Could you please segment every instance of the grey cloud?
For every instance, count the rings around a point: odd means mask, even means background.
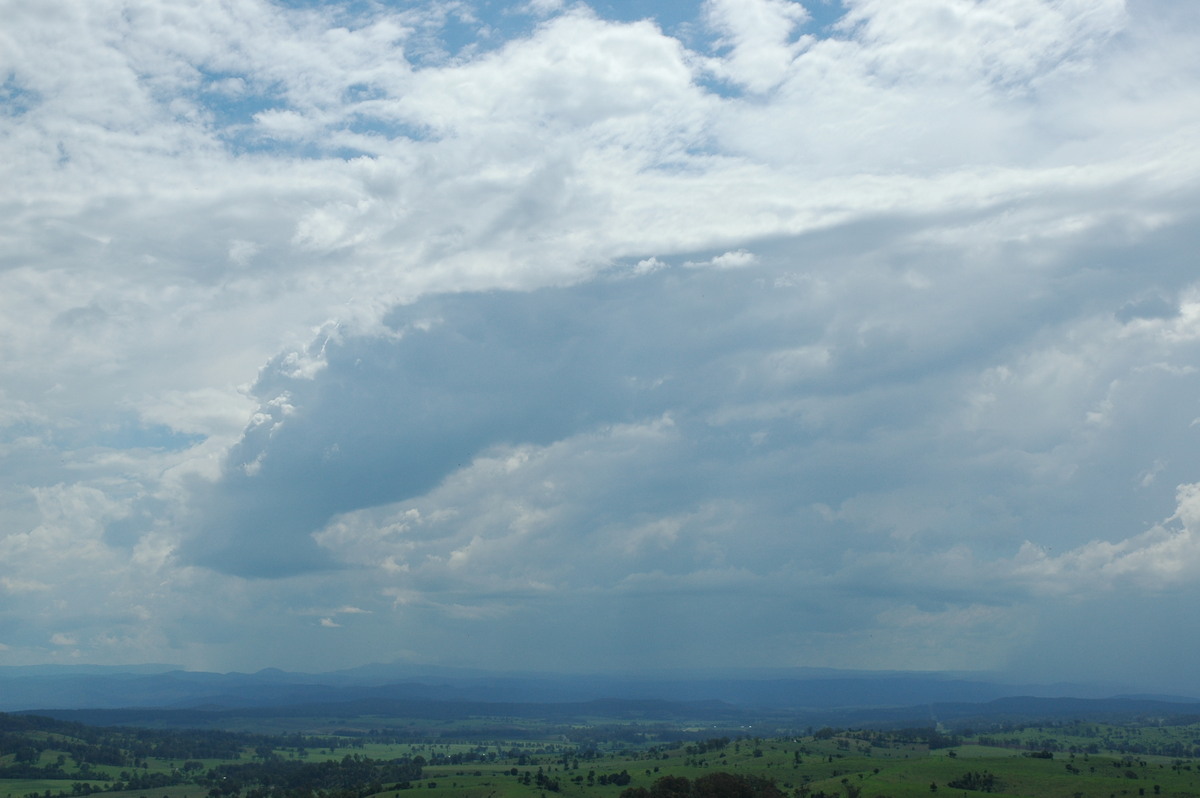
[[[1162,295],[1151,295],[1127,301],[1114,314],[1118,320],[1126,323],[1138,319],[1162,319],[1171,317],[1179,311],[1177,305]]]
[[[1080,241],[1066,260],[1040,275],[979,264],[983,283],[943,270],[971,256],[954,247],[862,264],[857,231],[851,226],[830,246],[827,236],[763,245],[759,264],[738,270],[668,268],[636,277],[616,270],[584,284],[526,292],[499,291],[430,297],[391,312],[385,335],[337,334],[314,343],[309,357],[324,364],[311,373],[282,355],[265,369],[255,389],[260,415],[229,454],[221,481],[196,493],[196,525],[184,550],[189,560],[246,576],[280,576],[338,564],[310,538],[338,514],[427,495],[450,475],[496,447],[544,446],[615,425],[669,417],[679,437],[663,471],[638,472],[629,488],[602,487],[630,519],[684,512],[707,500],[738,497],[760,518],[763,536],[782,545],[838,526],[862,534],[952,540],[972,523],[975,535],[1003,542],[1019,518],[1048,540],[1079,534],[1071,515],[1095,480],[1132,486],[1108,458],[1088,459],[1085,415],[1104,401],[1118,399],[1077,355],[1061,355],[1079,366],[1078,396],[1068,428],[1051,415],[1039,441],[1036,420],[1017,403],[1036,399],[1039,383],[1021,384],[1022,363],[1006,363],[1017,349],[1041,341],[1053,351],[1060,332],[1094,304],[1116,306],[1125,292],[1141,288],[1114,268],[1097,270],[1068,297],[1048,290],[1079,261],[1092,262],[1091,246]],[[1128,489],[1100,500],[1127,522],[1160,516],[1163,491],[1152,488],[1131,503]],[[970,418],[969,404],[982,376],[1001,365],[1006,376],[982,421]],[[1052,487],[1040,485],[1026,464],[1037,457],[1062,460],[1066,476]],[[1163,451],[1161,436],[1138,443],[1122,433],[1123,421],[1105,447]],[[598,494],[571,523],[589,526],[610,515]],[[932,511],[907,522],[905,504],[931,501]],[[912,269],[925,269],[932,288],[909,284]],[[833,557],[839,544],[825,541],[819,558]],[[1137,364],[1118,360],[1109,380]],[[829,521],[817,520],[816,505],[833,508]],[[1176,475],[1193,459],[1171,457]],[[991,259],[1021,258],[1011,249]],[[1180,276],[1163,264],[1164,281]],[[894,302],[899,290],[911,304]]]
[[[489,447],[502,444],[547,444],[581,431],[699,405],[737,389],[737,374],[710,351],[733,353],[764,333],[743,318],[746,287],[721,274],[682,280],[666,275],[523,293],[501,292],[438,297],[396,310],[388,321],[396,336],[333,338],[324,346],[324,366],[312,379],[286,377],[283,362],[267,368],[255,391],[266,401],[271,420],[255,426],[231,453],[223,480],[209,503],[239,508],[229,518],[208,521],[201,539],[206,549],[221,541],[200,560],[251,574],[270,571],[274,543],[258,549],[249,541],[281,538],[300,545],[333,514],[420,495]],[[796,332],[786,323],[767,326],[766,335],[785,339]],[[697,289],[708,294],[707,308],[687,301]],[[728,303],[735,294],[743,294],[742,302]]]
[[[1154,286],[1188,304],[1186,266],[1172,255],[1195,235],[1181,224],[1120,243],[1094,244],[1088,231],[1056,241],[1054,260],[1033,263],[1030,247],[945,244],[905,251],[913,230],[956,230],[957,219],[908,217],[903,224],[852,225],[818,235],[757,243],[757,264],[734,271],[667,266],[644,276],[618,267],[591,281],[557,288],[436,295],[392,310],[381,333],[324,332],[303,352],[280,355],[264,369],[254,390],[260,410],[214,484],[195,483],[183,524],[182,561],[245,577],[318,578],[314,571],[354,568],[376,632],[396,628],[452,656],[469,657],[440,626],[465,630],[489,618],[499,641],[524,629],[553,628],[581,653],[608,634],[612,661],[667,661],[697,624],[690,613],[729,618],[734,628],[718,632],[731,645],[757,639],[781,652],[801,647],[800,634],[843,636],[828,652],[893,623],[915,624],[931,641],[939,618],[962,625],[963,636],[1008,629],[1036,597],[997,567],[1027,538],[1058,548],[1089,540],[1102,518],[1111,530],[1130,530],[1165,516],[1175,482],[1193,479],[1197,462],[1181,431],[1192,420],[1187,314],[1119,319],[1113,312]],[[601,458],[596,453],[607,430],[669,423],[669,432]],[[518,469],[508,482],[481,474],[480,461],[527,452],[545,453],[545,467]],[[662,622],[682,631],[661,648],[633,646]],[[410,506],[432,521],[397,532],[380,533]],[[619,621],[650,588],[656,598],[641,622]],[[139,519],[113,522],[111,542],[132,543]],[[775,630],[762,602],[794,617],[788,632]],[[974,553],[973,571],[942,555],[957,544]],[[330,530],[349,515],[361,528],[342,542]],[[1160,457],[1166,463],[1146,487],[1134,479]],[[669,259],[705,263],[720,251]],[[996,642],[979,641],[976,653],[994,657]],[[402,574],[379,569],[393,554]],[[391,608],[387,589],[410,597]],[[934,662],[933,643],[913,663]],[[1135,276],[1124,265],[1130,256],[1144,266]],[[1086,421],[1108,403],[1107,421]]]

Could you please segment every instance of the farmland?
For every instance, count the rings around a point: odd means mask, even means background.
[[[63,798],[95,794],[123,798],[413,798],[415,789],[425,798],[685,798],[688,789],[745,788],[744,795],[765,797],[767,787],[788,798],[969,798],[983,794],[1056,798],[1127,798],[1200,796],[1200,724],[1146,720],[1122,724],[1071,722],[993,726],[983,729],[807,729],[795,734],[760,736],[753,728],[731,729],[597,718],[571,726],[491,717],[449,725],[413,718],[361,717],[358,722],[316,717],[263,720],[257,730],[195,730],[98,727],[40,717],[0,715],[0,798]]]

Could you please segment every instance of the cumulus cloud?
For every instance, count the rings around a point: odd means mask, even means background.
[[[755,93],[762,93],[776,86],[787,73],[792,62],[812,39],[793,40],[793,29],[810,19],[807,10],[799,3],[788,0],[752,0],[748,2],[734,2],[730,0],[708,0],[705,7],[709,24],[723,35],[717,45],[729,49],[728,55],[713,64],[718,72]]]
[[[1047,596],[1088,605],[1114,593],[1185,595],[1194,570],[1197,299],[1196,9],[1175,3],[924,0],[849,0],[837,6],[774,0],[693,4],[687,24],[607,19],[581,3],[296,7],[257,0],[230,6],[114,0],[86,4],[0,1],[0,220],[0,507],[1,644],[7,660],[177,661],[195,667],[310,666],[309,635],[340,627],[326,668],[424,650],[430,659],[469,664],[473,643],[493,644],[500,664],[527,666],[530,653],[511,640],[569,639],[544,661],[557,667],[664,665],[709,648],[756,646],[769,663],[981,668],[1017,661],[1055,620]]]
[[[731,269],[742,268],[754,264],[758,259],[756,255],[745,250],[737,250],[723,253],[703,262],[687,261],[682,265],[692,268],[704,268]]]
[[[1029,581],[1040,592],[1051,594],[1076,594],[1099,590],[1129,589],[1167,591],[1181,584],[1192,583],[1200,574],[1200,540],[1195,531],[1200,518],[1200,483],[1181,485],[1178,490],[1178,509],[1165,525],[1156,525],[1144,533],[1113,542],[1094,540],[1056,556],[1031,542],[1023,544],[1011,567],[1016,578]]]

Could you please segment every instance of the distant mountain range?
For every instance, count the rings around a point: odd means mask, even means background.
[[[1098,718],[1126,714],[1174,716],[1200,713],[1200,701],[1188,696],[1121,695],[1118,688],[1082,684],[1016,685],[974,680],[951,674],[841,671],[818,669],[628,676],[592,676],[549,674],[503,674],[396,664],[317,674],[292,673],[270,668],[252,674],[192,672],[161,666],[114,668],[91,666],[0,667],[0,711],[31,711],[93,723],[143,723],[150,719],[172,725],[208,725],[223,716],[307,712],[333,716],[407,712],[424,717],[470,716],[484,714],[547,718],[595,715],[663,720],[701,716],[736,723],[756,718],[810,725],[924,724],[979,719],[1050,717]]]

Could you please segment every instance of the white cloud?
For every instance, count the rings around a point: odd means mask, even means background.
[[[35,592],[48,590],[49,586],[39,581],[8,577],[4,577],[0,579],[0,585],[6,592],[15,594]]]
[[[548,15],[561,10],[565,7],[563,0],[530,0],[526,4],[525,9],[530,13],[541,15]]]
[[[753,265],[758,261],[758,257],[753,253],[745,250],[739,250],[722,253],[713,257],[705,262],[687,261],[682,265],[689,268],[701,268],[734,269],[743,268]]]
[[[1048,80],[1059,72],[1083,69],[1107,40],[1127,25],[1125,3],[1120,0],[1045,2],[1038,0],[1011,0],[984,4],[969,0],[853,0],[840,26],[854,32],[854,39],[869,47],[871,69],[883,75],[898,75],[909,81],[955,81],[980,77],[991,83],[1013,88]]]
[[[1177,512],[1163,525],[1158,525],[1140,534],[1114,542],[1094,540],[1056,556],[1032,543],[1025,543],[1013,562],[1012,573],[1015,578],[1026,581],[1039,592],[1051,594],[1078,595],[1090,592],[1132,588],[1153,592],[1169,591],[1175,586],[1193,583],[1200,575],[1200,483],[1179,486]]]
[[[792,31],[810,18],[802,4],[788,0],[707,0],[705,7],[709,24],[724,36],[717,44],[730,48],[727,56],[712,63],[718,73],[757,93],[765,92],[776,86],[788,72],[795,57],[813,42],[812,36],[793,40]]]

